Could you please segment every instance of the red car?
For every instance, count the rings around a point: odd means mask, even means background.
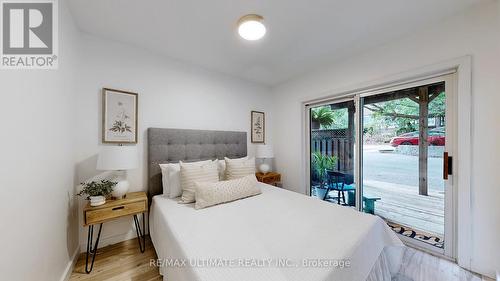
[[[411,133],[406,133],[391,139],[390,144],[395,147],[402,145],[419,145],[419,132],[409,132]],[[429,131],[428,141],[430,145],[441,146],[445,146],[445,131],[441,128],[437,128]]]

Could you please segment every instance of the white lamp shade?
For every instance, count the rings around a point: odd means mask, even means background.
[[[129,170],[134,169],[138,167],[138,155],[136,146],[104,146],[99,154],[97,164],[97,170]]]
[[[273,148],[272,145],[264,144],[266,145],[258,145],[257,148],[256,154],[256,158],[273,158],[274,156]]]

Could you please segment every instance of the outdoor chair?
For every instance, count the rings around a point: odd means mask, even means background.
[[[347,179],[348,175],[344,173],[336,171],[327,170],[327,191],[323,199],[329,201],[329,199],[333,199],[337,200],[337,203],[340,204],[347,205],[344,192],[352,191],[356,189],[347,183]],[[329,196],[330,191],[337,191],[337,196],[333,197]]]

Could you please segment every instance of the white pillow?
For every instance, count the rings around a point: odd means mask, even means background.
[[[261,192],[260,188],[257,184],[257,180],[255,175],[249,175],[244,177],[233,180],[216,182],[217,183],[203,182],[195,182],[195,208],[200,209],[219,204],[229,202],[248,197],[260,194]]]
[[[195,201],[195,191],[194,182],[198,181],[203,182],[218,182],[219,179],[218,166],[217,160],[213,161],[209,161],[208,163],[203,163],[199,165],[190,165],[181,161],[180,164],[180,179],[182,191],[181,203],[191,203]]]
[[[217,160],[218,162],[218,166],[219,180],[225,180],[226,166],[225,161]]]
[[[248,175],[255,175],[255,157],[250,158],[246,157],[237,159],[230,159],[225,156],[226,170],[226,180],[231,180],[247,176]]]
[[[169,197],[170,193],[169,178],[168,169],[169,165],[173,165],[171,164],[159,164],[162,174],[162,185],[163,195],[167,197]]]
[[[161,164],[159,165],[162,171],[162,177],[163,195],[171,198],[175,198],[181,196],[182,192],[180,177],[180,163],[169,163],[167,164]],[[203,161],[184,163],[186,165],[200,165],[211,162],[211,160],[207,160]]]

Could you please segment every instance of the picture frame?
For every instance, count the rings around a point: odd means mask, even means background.
[[[255,111],[251,111],[251,143],[265,143],[265,113],[263,112]]]
[[[136,93],[120,90],[108,88],[102,88],[102,143],[127,144],[136,144],[138,141],[138,94]]]

